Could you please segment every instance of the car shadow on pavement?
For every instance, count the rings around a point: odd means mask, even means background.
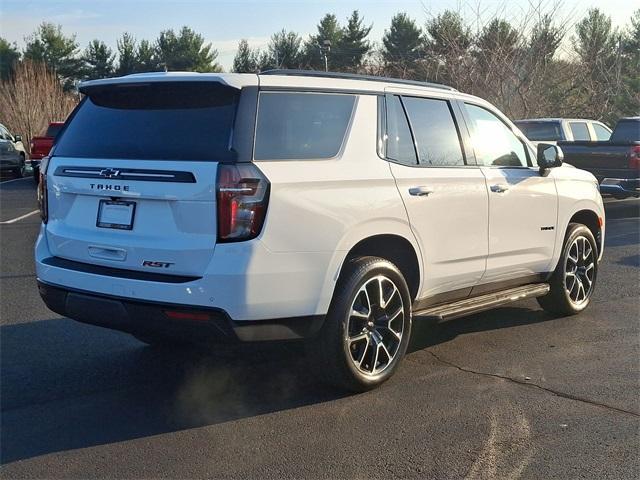
[[[461,335],[475,332],[488,331],[555,320],[553,316],[540,309],[534,310],[530,308],[514,306],[498,308],[474,315],[453,320],[439,322],[436,317],[415,317],[413,322],[411,339],[408,349],[408,353],[413,352],[450,341]]]
[[[7,325],[0,329],[2,424],[0,443],[0,462],[4,464],[45,454],[128,440],[235,420],[334,400],[348,395],[328,387],[317,380],[304,357],[304,346],[300,344],[212,346],[210,352],[188,349],[156,349],[147,347],[126,335],[60,318],[29,323]],[[495,311],[437,325],[427,319],[416,319],[410,352],[448,341],[458,335],[475,331],[496,329],[550,320],[551,316],[524,308],[504,308]]]
[[[336,399],[346,394],[323,386],[305,367],[303,345],[294,344],[243,346],[212,346],[212,353],[189,349],[153,349],[124,334],[87,326],[63,318],[3,326],[0,331],[2,423],[0,442],[0,463],[4,464],[49,453],[100,445],[234,420]]]

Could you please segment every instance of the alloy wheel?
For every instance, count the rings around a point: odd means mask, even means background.
[[[566,260],[565,271],[565,289],[570,300],[575,305],[580,305],[588,299],[591,293],[593,286],[595,271],[595,253],[589,240],[583,236],[579,236],[574,239],[569,248]]]
[[[347,327],[346,341],[350,359],[358,370],[368,376],[378,375],[390,366],[396,356],[402,340],[405,318],[405,311],[402,296],[395,283],[386,276],[380,275],[370,279],[360,288],[355,296],[351,306]]]

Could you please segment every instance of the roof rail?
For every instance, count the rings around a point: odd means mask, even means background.
[[[349,73],[335,72],[328,72],[313,70],[285,69],[273,69],[260,72],[259,75],[274,75],[297,76],[317,77],[367,81],[373,81],[409,85],[442,89],[452,91],[458,91],[454,88],[446,85],[435,83],[376,76]]]

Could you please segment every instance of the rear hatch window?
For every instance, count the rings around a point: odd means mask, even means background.
[[[160,82],[145,84],[111,85],[103,87],[93,87],[86,91],[87,95],[57,142],[55,155],[64,157],[108,159],[198,160],[227,161],[234,158],[229,148],[239,91],[214,82]]]

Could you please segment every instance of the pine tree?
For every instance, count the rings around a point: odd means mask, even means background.
[[[374,25],[364,26],[364,19],[360,16],[358,11],[354,10],[342,32],[342,37],[334,55],[332,55],[334,63],[339,70],[343,70],[357,72],[362,65],[365,58],[371,50],[371,45],[367,38],[373,26]]]
[[[302,40],[298,34],[294,32],[288,32],[284,29],[272,35],[268,48],[268,63],[274,68],[295,69],[300,68],[302,59],[301,48],[301,44]]]
[[[254,51],[249,45],[246,39],[241,39],[238,45],[238,49],[233,62],[233,71],[237,73],[255,73],[258,69],[258,52]]]
[[[136,42],[134,37],[130,33],[125,32],[120,39],[117,40],[118,60],[118,66],[115,73],[119,76],[127,75],[136,72],[138,64],[136,56]]]
[[[391,22],[390,29],[385,31],[383,38],[382,58],[391,74],[400,76],[404,78],[410,77],[415,69],[415,62],[420,58],[424,44],[423,39],[422,31],[412,19],[405,13],[398,13],[392,18]]]
[[[303,64],[316,70],[325,70],[325,61],[324,54],[326,49],[325,44],[326,40],[330,42],[330,47],[326,50],[327,58],[327,62],[329,70],[334,70],[336,62],[333,60],[338,58],[340,54],[343,31],[335,15],[327,13],[320,21],[317,27],[317,34],[311,35],[304,45],[303,50]]]
[[[84,78],[87,79],[96,79],[109,77],[113,75],[114,71],[114,62],[115,56],[110,48],[102,41],[95,39],[88,45],[83,56],[84,61],[86,62]]]
[[[160,64],[160,62],[156,54],[156,47],[147,40],[141,40],[136,51],[135,68],[135,72],[139,73],[160,71],[164,68]]]
[[[43,63],[51,70],[55,72],[63,82],[66,90],[71,89],[76,81],[82,76],[82,66],[83,62],[79,55],[79,47],[75,35],[69,36],[64,35],[60,25],[55,25],[51,23],[43,22],[33,34],[26,38],[26,45],[23,56],[25,59]]]
[[[218,72],[222,70],[220,65],[215,61],[217,57],[218,53],[209,43],[205,45],[203,36],[197,33],[188,27],[184,26],[177,35],[172,29],[162,31],[156,42],[156,51],[157,57],[161,64],[169,71],[186,71],[209,72]]]
[[[15,64],[20,60],[20,52],[19,52],[16,44],[11,44],[4,38],[0,37],[0,79],[5,80],[12,76],[15,70]]]

